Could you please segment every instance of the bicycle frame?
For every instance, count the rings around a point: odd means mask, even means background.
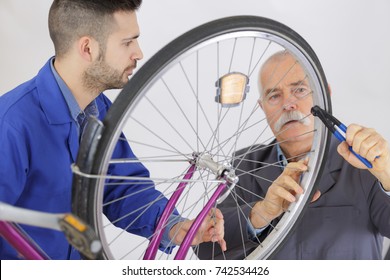
[[[0,201],[0,234],[23,258],[31,260],[46,260],[50,259],[28,235],[24,231],[18,224],[22,224],[55,230],[63,232],[69,243],[75,247],[84,257],[94,259],[100,254],[101,245],[92,229],[72,214],[67,213],[55,214],[31,210],[13,206]]]
[[[209,212],[216,203],[218,199],[228,186],[230,191],[238,181],[234,174],[229,173],[228,167],[223,165],[219,165],[213,161],[209,155],[205,154],[198,158],[198,155],[194,155],[195,159],[186,173],[183,178],[183,180],[178,186],[168,202],[159,221],[155,231],[156,233],[151,240],[144,256],[144,260],[151,260],[155,258],[167,222],[169,217],[172,213],[177,202],[186,186],[196,170],[197,166],[210,168],[218,177],[226,180],[226,183],[219,183],[216,190],[196,218],[187,233],[175,257],[175,260],[184,260],[195,236],[199,228]],[[194,164],[196,160],[198,164]]]
[[[57,230],[61,231],[58,221],[66,215],[64,214],[52,214],[30,210],[17,207],[4,203],[0,202],[0,235],[26,259],[33,260],[44,260],[49,258],[27,235],[16,223],[24,224]]]
[[[20,255],[24,258],[30,260],[45,260],[49,259],[42,251],[39,247],[34,244],[31,240],[17,225],[10,222],[0,221],[0,234],[11,246],[15,248]]]
[[[17,223],[57,230],[67,232],[61,225],[61,221],[65,221],[68,214],[52,214],[25,209],[0,202],[0,235],[24,258],[30,260],[46,260],[50,259],[28,235],[17,225]],[[156,233],[150,242],[146,252],[144,256],[144,260],[151,260],[155,258],[168,218],[174,210],[175,205],[192,176],[196,170],[197,166],[192,164],[183,178],[183,182],[180,183],[169,200],[166,207],[163,212],[155,231]],[[175,257],[175,261],[184,259],[199,228],[209,212],[228,185],[230,189],[237,182],[225,174],[226,170],[223,169],[223,177],[228,178],[227,183],[220,183],[208,202],[196,218],[186,235]],[[215,173],[220,172],[222,166],[217,166],[208,159],[202,163],[214,169]]]

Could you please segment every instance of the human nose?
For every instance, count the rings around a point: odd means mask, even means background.
[[[295,97],[296,96],[292,94],[288,96],[290,97],[284,99],[283,109],[286,111],[296,110],[297,108],[297,103],[298,99]]]
[[[131,57],[131,60],[139,60],[143,59],[143,53],[140,46],[138,42],[138,39],[135,43],[135,49]]]

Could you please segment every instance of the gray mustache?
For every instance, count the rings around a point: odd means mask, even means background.
[[[290,121],[298,121],[303,124],[307,126],[310,125],[311,121],[309,118],[308,118],[302,113],[298,111],[289,111],[284,113],[280,116],[280,117],[274,124],[274,129],[276,132],[280,132],[284,124],[285,124]]]

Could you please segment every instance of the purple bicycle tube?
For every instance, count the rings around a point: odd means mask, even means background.
[[[186,257],[188,250],[191,245],[193,239],[194,239],[195,235],[203,221],[212,207],[214,206],[215,202],[223,191],[224,191],[226,187],[226,183],[221,183],[210,199],[200,213],[199,213],[194,222],[187,233],[175,257],[175,260],[182,260]]]
[[[169,217],[172,213],[175,207],[176,203],[181,195],[188,182],[181,182],[176,189],[169,200],[158,222],[157,226],[155,230],[156,234],[154,234],[152,238],[146,251],[143,260],[151,260],[155,258],[160,243],[164,232],[166,223]],[[195,164],[190,166],[187,172],[183,178],[185,180],[191,179],[196,168]]]
[[[48,259],[44,254],[40,252],[40,249],[35,246],[30,240],[29,238],[24,235],[24,233],[19,230],[16,226],[11,223],[0,221],[0,233],[10,244],[12,246],[26,259],[31,260],[44,260]]]

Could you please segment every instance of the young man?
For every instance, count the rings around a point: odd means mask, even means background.
[[[111,103],[102,92],[108,89],[119,89],[124,86],[143,55],[137,40],[140,34],[136,15],[136,11],[141,4],[141,0],[117,0],[105,1],[83,0],[54,0],[49,13],[49,30],[55,49],[55,57],[50,58],[36,77],[2,96],[0,102],[0,201],[29,209],[59,213],[70,212],[72,176],[70,166],[76,159],[80,140],[88,116],[93,116],[103,119]],[[33,227],[24,228],[52,259],[80,259],[78,252],[71,248],[62,233]],[[121,207],[107,206],[104,213],[112,220],[154,200],[162,194],[153,188],[122,201]],[[133,224],[128,230],[141,236],[150,237],[166,203],[166,199],[158,199],[146,212],[143,220]],[[223,247],[223,218],[217,210],[217,224],[205,221],[194,241],[195,244],[205,241],[219,240]],[[112,166],[113,175],[149,176],[148,170],[141,164],[130,166]],[[176,229],[182,232],[172,240],[176,245],[182,241],[184,233],[193,221],[182,220],[171,228],[165,239],[172,238]],[[107,193],[110,198],[126,194],[137,193],[135,190],[146,186],[121,186]],[[14,259],[18,257],[15,251],[0,239],[0,259]],[[115,152],[118,157],[134,157],[129,145],[123,141],[117,145]],[[118,222],[117,226],[127,226],[138,212]],[[161,250],[169,250],[167,240],[160,245]]]
[[[299,225],[274,257],[276,259],[381,259],[383,236],[390,237],[390,159],[387,141],[374,130],[354,124],[348,127],[346,134],[346,142],[340,143],[332,139],[327,161],[315,194]],[[265,114],[269,125],[276,138],[275,144],[246,154],[247,149],[237,153],[245,156],[240,165],[238,173],[240,186],[246,190],[235,188],[238,197],[247,199],[241,204],[242,211],[232,210],[236,204],[235,200],[230,196],[219,207],[228,223],[225,227],[225,237],[229,250],[224,254],[229,258],[243,258],[242,240],[238,233],[245,232],[244,241],[247,253],[258,246],[258,240],[262,240],[286,209],[303,191],[299,183],[300,175],[308,169],[304,156],[312,149],[313,133],[314,121],[311,111],[313,101],[310,88],[302,68],[291,55],[285,52],[279,52],[270,57],[264,64],[260,72],[260,81],[261,95],[259,103]],[[368,170],[348,149],[348,145],[352,146],[354,151],[372,162],[373,168]],[[208,244],[202,244],[201,258],[209,258],[207,251]],[[255,177],[244,172],[254,170]],[[271,182],[259,178],[274,178]],[[271,165],[271,168],[260,168],[265,165]]]

